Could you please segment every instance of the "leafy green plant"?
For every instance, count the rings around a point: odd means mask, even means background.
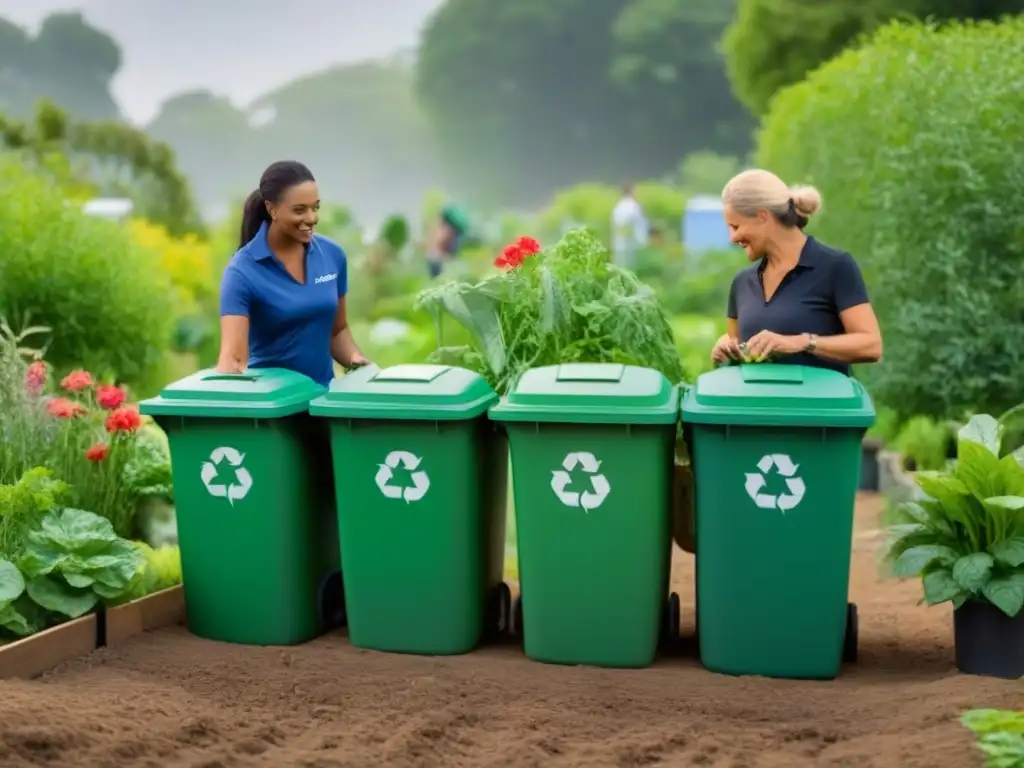
[[[908,460],[908,468],[917,470],[932,471],[941,469],[946,465],[948,453],[952,439],[949,428],[946,424],[924,415],[919,415],[908,420],[897,434],[893,446]]]
[[[824,195],[825,213],[812,226],[815,235],[853,253],[863,269],[882,328],[899,330],[886,336],[885,360],[863,371],[875,401],[896,408],[903,415],[959,416],[966,408],[996,414],[1024,399],[1024,324],[1021,319],[1024,242],[1020,217],[1008,201],[1018,198],[1024,170],[1024,133],[1018,129],[1024,106],[1024,16],[1016,15],[998,23],[930,24],[888,24],[863,45],[848,49],[773,99],[758,138],[757,162],[792,183],[814,183]]]
[[[46,514],[40,523],[39,528],[28,533],[25,550],[17,563],[26,582],[26,592],[33,601],[46,610],[68,618],[77,618],[92,610],[101,602],[116,601],[127,593],[144,559],[142,553],[130,542],[118,536],[109,520],[87,511],[67,508]]]
[[[26,618],[24,614],[25,594],[25,581],[19,569],[11,562],[5,559],[0,559],[0,646],[4,643],[9,636],[24,637],[33,633],[36,629]]]
[[[0,485],[0,557],[10,559],[18,556],[21,550],[28,532],[37,525],[45,514],[68,501],[71,488],[65,483],[53,478],[52,471],[43,467],[36,467],[23,475],[16,483],[9,485]]]
[[[967,712],[961,717],[961,723],[976,735],[979,748],[986,758],[985,768],[1024,768],[1024,711],[1015,711],[991,709],[975,709]]]
[[[154,548],[145,542],[136,541],[132,543],[142,556],[142,561],[126,592],[119,598],[111,601],[116,604],[138,599],[182,583],[180,551],[177,546],[167,545]]]
[[[553,247],[510,265],[509,270],[474,283],[452,281],[421,291],[416,304],[434,316],[442,340],[444,317],[453,320],[472,334],[473,346],[441,347],[430,360],[463,366],[481,373],[498,392],[505,394],[522,373],[533,367],[571,362],[614,362],[645,366],[659,370],[675,383],[685,378],[668,319],[653,289],[639,282],[633,274],[609,264],[609,253],[594,234],[587,230],[572,230]]]
[[[887,553],[894,577],[901,578],[922,577],[925,601],[932,605],[951,601],[956,609],[969,600],[987,601],[1012,618],[1024,609],[1024,467],[1020,461],[1024,456],[1000,455],[1001,429],[994,417],[984,414],[975,416],[958,432],[957,459],[948,471],[920,471],[914,478],[927,499],[900,505],[895,523],[887,528],[894,538]]]
[[[64,189],[8,159],[0,158],[0,196],[6,201],[0,211],[0,316],[17,317],[30,310],[38,324],[61,328],[48,347],[47,359],[61,373],[80,365],[102,372],[115,371],[125,382],[138,383],[157,375],[170,342],[173,319],[173,295],[170,282],[150,251],[137,245],[129,232],[117,223],[87,216],[75,206],[66,204]]]

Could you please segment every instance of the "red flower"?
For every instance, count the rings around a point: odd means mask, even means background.
[[[25,377],[25,386],[26,390],[30,395],[35,396],[40,395],[45,385],[48,375],[48,368],[46,363],[42,360],[33,362],[28,368]]]
[[[87,413],[86,409],[81,405],[71,401],[66,398],[54,398],[47,403],[47,408],[50,414],[58,418],[69,419]]]
[[[528,255],[532,255],[538,253],[541,249],[540,243],[535,238],[527,236],[521,236],[517,241],[516,245],[518,246],[521,251]]]
[[[100,386],[96,393],[96,401],[103,409],[110,410],[114,410],[120,407],[126,399],[126,392],[117,386]]]
[[[89,372],[82,370],[75,370],[68,374],[61,382],[61,387],[70,392],[79,392],[93,385],[93,380]]]
[[[112,412],[107,418],[105,422],[105,427],[109,433],[124,432],[133,432],[141,427],[142,423],[140,415],[134,408],[128,407],[120,407]]]
[[[104,460],[108,453],[109,446],[105,443],[97,443],[86,450],[84,455],[87,460],[94,462],[100,462]]]

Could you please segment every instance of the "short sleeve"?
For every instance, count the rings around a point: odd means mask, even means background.
[[[252,293],[250,284],[236,267],[229,265],[225,270],[222,278],[220,290],[220,316],[236,316],[249,317]]]
[[[868,303],[869,299],[865,282],[859,266],[850,254],[843,253],[835,267],[833,291],[836,310],[841,313],[853,307]]]
[[[736,297],[736,287],[737,279],[735,276],[731,283],[728,297],[727,308],[727,319],[738,320],[738,313]]]
[[[347,257],[343,249],[339,246],[337,249],[337,281],[338,296],[339,300],[347,295],[348,289]]]

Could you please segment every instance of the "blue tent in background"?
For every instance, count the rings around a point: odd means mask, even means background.
[[[729,231],[723,219],[723,205],[719,198],[711,196],[697,196],[689,200],[681,224],[682,228],[681,239],[687,254],[699,254],[707,251],[724,249],[730,247]]]

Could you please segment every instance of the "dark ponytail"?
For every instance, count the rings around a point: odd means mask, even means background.
[[[259,187],[250,194],[244,203],[240,233],[240,247],[243,247],[257,235],[263,223],[271,221],[266,203],[278,203],[287,190],[302,183],[316,181],[310,169],[298,161],[279,161],[270,165],[261,176]]]
[[[262,224],[270,219],[264,199],[259,189],[255,189],[248,197],[243,206],[239,248],[243,247],[253,239],[259,231]]]

